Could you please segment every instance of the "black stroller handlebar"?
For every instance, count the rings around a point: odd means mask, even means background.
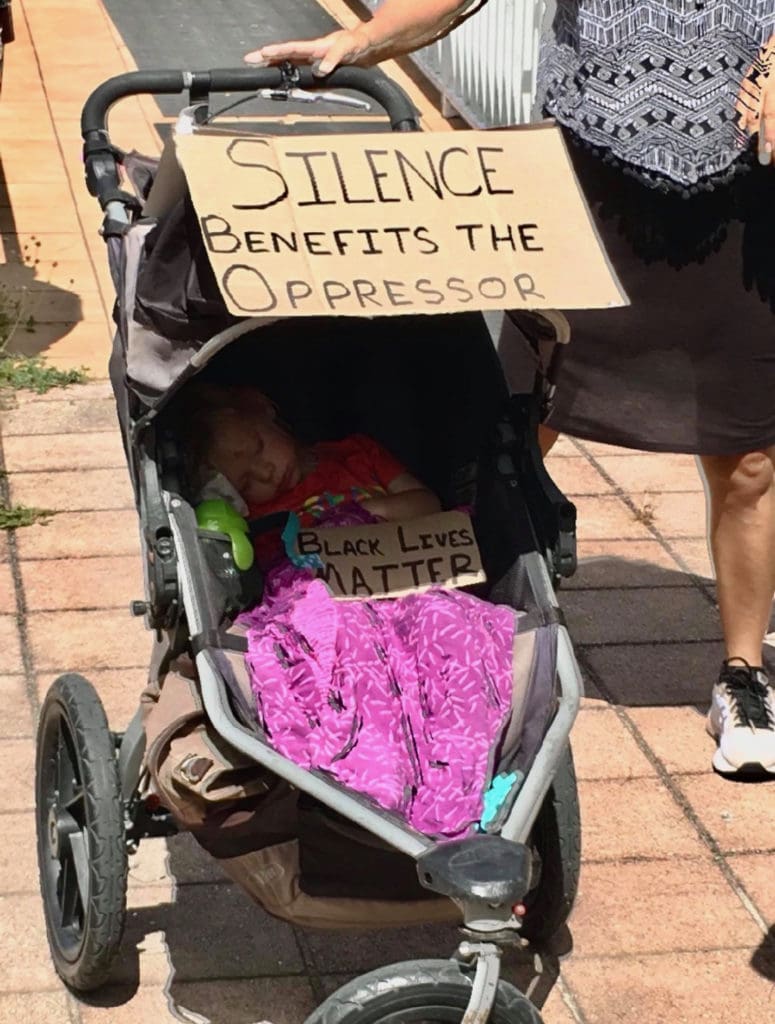
[[[287,64],[278,67],[217,69],[206,71],[158,70],[129,72],[109,79],[95,89],[84,104],[81,120],[81,129],[84,139],[90,132],[107,130],[107,115],[111,106],[120,99],[139,94],[180,94],[188,89],[193,99],[206,96],[212,92],[251,92],[266,88],[281,89],[297,87],[312,91],[320,89],[347,88],[360,92],[377,102],[385,109],[394,131],[418,131],[417,112],[405,92],[380,71],[347,66],[338,68],[326,77],[314,75],[311,67],[297,67]]]
[[[276,90],[281,94],[295,88],[312,91],[336,88],[351,89],[369,97],[385,109],[393,131],[419,131],[417,112],[405,92],[380,71],[347,66],[338,68],[325,77],[315,75],[311,67],[297,67],[287,63],[276,67],[216,69],[207,71],[155,70],[129,72],[106,80],[91,93],[83,108],[81,119],[87,185],[91,194],[98,198],[104,210],[114,200],[125,204],[132,198],[120,190],[117,163],[119,152],[111,143],[107,128],[109,109],[120,99],[143,94],[179,94],[188,91],[192,103],[206,100],[211,92],[256,92],[262,89]]]

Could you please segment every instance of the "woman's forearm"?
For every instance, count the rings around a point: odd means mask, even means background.
[[[377,61],[383,57],[408,53],[425,45],[454,26],[458,19],[476,0],[414,0],[384,0],[374,14],[372,19],[361,27],[369,40],[372,50],[369,56]]]
[[[373,65],[382,60],[411,52],[444,35],[487,0],[388,0],[384,0],[371,20],[352,29],[340,29],[321,38],[269,44],[246,55],[245,59],[248,63],[273,64],[289,61],[314,64],[317,74],[325,75],[341,64]]]

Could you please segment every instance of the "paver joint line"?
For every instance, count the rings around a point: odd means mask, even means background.
[[[26,693],[33,719],[36,723],[40,707],[37,691],[31,645],[27,625],[27,613],[21,568],[17,547],[15,530],[8,530],[7,535],[8,559],[13,580],[16,611],[16,623],[19,636],[23,672]],[[10,489],[8,476],[5,472],[4,440],[0,430],[0,496],[5,505],[10,506]]]
[[[568,981],[559,973],[556,983],[560,992],[562,1001],[565,1006],[571,1015],[575,1024],[588,1024],[587,1018],[584,1014],[580,1005],[579,1000]]]
[[[82,1024],[81,1004],[72,992],[67,991],[66,1000],[66,1007],[70,1024]]]
[[[571,589],[566,590],[566,593],[579,594],[591,593],[620,592],[624,590],[629,594],[641,591],[658,589],[662,591],[690,589],[697,589],[690,579],[685,582],[679,580],[666,584],[652,584],[648,583],[631,585],[626,587],[616,586],[609,586],[605,584],[576,586]]]
[[[87,472],[90,470],[124,470],[126,466],[118,463],[95,466],[91,466],[83,469],[79,467],[66,465],[55,467],[54,466],[42,468],[18,469],[8,471],[7,477],[12,478],[22,473],[27,476],[42,475],[55,475],[61,473],[71,473],[75,471]],[[36,437],[47,436],[38,434]],[[14,435],[12,436],[19,437],[24,435]],[[111,432],[103,431],[107,434]]]
[[[687,638],[680,641],[655,639],[643,640],[631,639],[627,640],[593,641],[587,641],[582,644],[575,645],[576,651],[594,650],[624,647],[637,647],[644,648],[667,647],[701,645],[719,642],[721,637],[717,635],[712,637]]]

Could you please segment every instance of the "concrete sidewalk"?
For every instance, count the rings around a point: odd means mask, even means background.
[[[113,290],[98,229],[101,213],[83,186],[78,119],[84,97],[99,81],[133,66],[132,56],[98,0],[14,0],[17,40],[8,50],[0,109],[0,237],[4,256],[0,284],[18,296],[36,329],[16,332],[13,348],[43,355],[56,367],[89,366],[91,383],[39,396],[20,391],[5,397],[1,414],[3,477],[11,502],[58,510],[52,521],[0,535],[0,827],[0,1023],[79,1024],[209,1019],[216,1024],[301,1024],[314,1005],[355,972],[413,956],[447,956],[455,946],[455,933],[434,928],[364,936],[301,933],[262,914],[184,838],[144,842],[131,867],[129,923],[113,986],[80,1002],[62,988],[49,962],[38,887],[33,816],[34,721],[42,696],[59,671],[81,671],[99,687],[114,727],[122,729],[135,709],[147,670],[149,643],[141,623],[127,616],[127,602],[143,593],[136,522],[106,371]],[[710,772],[711,745],[701,716],[722,655],[704,534],[704,497],[692,458],[647,455],[564,439],[551,457],[551,473],[578,505],[581,569],[561,595],[589,686],[574,738],[583,810],[584,871],[570,935],[540,960],[508,963],[508,971],[529,987],[548,1024],[770,1024],[775,1017],[775,787],[727,783]],[[110,118],[115,141],[150,152],[159,150],[156,126],[166,119],[151,99],[125,101]],[[415,90],[427,127],[442,128],[440,114]],[[323,6],[341,16],[337,0]]]

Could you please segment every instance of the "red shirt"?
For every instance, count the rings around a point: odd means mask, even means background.
[[[317,443],[312,449],[317,460],[314,468],[292,489],[263,504],[249,507],[249,518],[258,518],[280,511],[294,511],[300,516],[302,526],[311,526],[328,508],[350,501],[360,501],[368,497],[386,493],[391,483],[407,471],[393,456],[372,439],[364,435],[354,435],[341,441]]]

